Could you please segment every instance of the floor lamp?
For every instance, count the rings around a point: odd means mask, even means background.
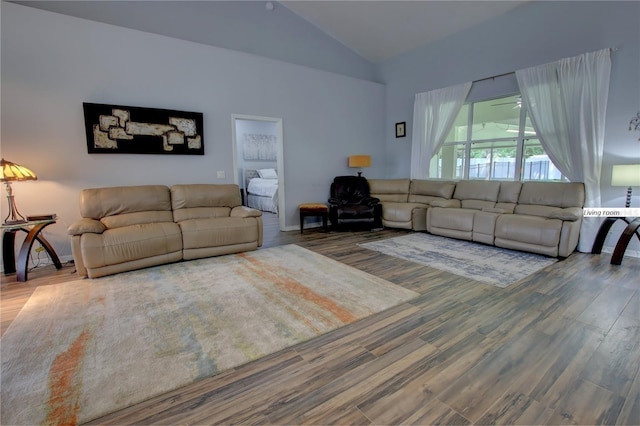
[[[0,181],[4,182],[6,186],[7,197],[9,208],[9,212],[4,221],[5,225],[17,224],[26,222],[26,220],[19,212],[16,205],[11,185],[12,181],[36,180],[37,178],[36,174],[28,168],[2,159],[0,167]]]
[[[629,208],[631,204],[632,186],[640,186],[640,164],[630,164],[626,165],[613,165],[611,186],[617,186],[628,187],[625,207]]]

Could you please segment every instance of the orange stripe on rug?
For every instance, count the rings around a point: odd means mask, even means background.
[[[256,268],[260,275],[270,280],[276,285],[286,290],[291,293],[296,295],[319,306],[335,315],[339,320],[345,324],[353,322],[358,319],[347,310],[337,304],[332,300],[317,293],[295,280],[272,273],[266,266],[267,264],[257,259],[251,257],[244,253],[238,255],[246,260]]]
[[[81,377],[79,373],[82,367],[82,361],[85,355],[86,345],[91,335],[85,329],[70,346],[67,350],[57,355],[49,371],[49,386],[50,395],[47,402],[48,410],[48,414],[45,423],[55,425],[77,425],[77,414],[79,410],[79,399],[81,387],[75,380]]]

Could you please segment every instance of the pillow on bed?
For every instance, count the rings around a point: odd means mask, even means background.
[[[271,168],[269,169],[258,169],[257,172],[260,178],[267,179],[277,179],[278,177],[276,172],[275,169]]]

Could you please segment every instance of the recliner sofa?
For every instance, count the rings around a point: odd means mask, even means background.
[[[193,184],[171,186],[153,185],[95,188],[82,190],[80,196],[80,211],[82,218],[69,227],[68,233],[71,237],[71,247],[76,269],[79,275],[93,278],[178,261],[254,250],[261,246],[263,237],[262,212],[242,205],[239,187],[233,184]]]
[[[371,196],[380,198],[383,205],[383,226],[425,231],[437,235],[466,240],[555,257],[567,257],[576,249],[579,236],[585,195],[583,183],[490,181],[472,180],[453,182],[433,180],[411,180],[407,179],[385,180],[370,179]]]

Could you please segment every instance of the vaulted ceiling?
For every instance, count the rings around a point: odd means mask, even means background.
[[[246,7],[250,4],[268,12],[278,13],[278,9],[284,7],[371,63],[377,64],[402,53],[487,21],[524,5],[533,0],[500,0],[496,1],[478,0],[452,0],[444,1],[426,0],[402,1],[366,0],[326,1],[304,0],[270,1],[229,1],[209,0],[205,1],[173,0],[164,1],[142,0],[109,1],[101,0],[61,1],[56,0],[36,1],[16,0],[21,4],[60,13],[208,44],[237,49],[238,28],[230,29],[234,22],[245,24],[244,20],[258,26],[253,10]],[[203,24],[205,18],[209,19],[209,25]],[[226,30],[226,37],[221,33]]]
[[[528,1],[406,1],[314,1],[281,1],[280,3],[310,22],[371,62],[378,63],[402,53],[469,28],[520,7]]]

